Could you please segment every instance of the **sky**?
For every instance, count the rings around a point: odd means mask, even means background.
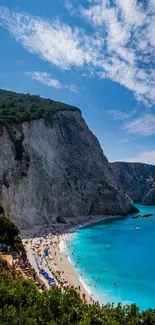
[[[103,150],[109,161],[131,161],[155,164],[155,0],[36,0],[1,0],[0,13],[0,88],[20,92],[34,94],[60,101],[79,107],[88,126],[97,137]]]

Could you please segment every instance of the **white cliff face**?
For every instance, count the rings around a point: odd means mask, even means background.
[[[88,128],[79,111],[71,112],[56,113],[48,122],[43,119],[35,120],[12,126],[0,126],[0,206],[11,219],[18,225],[20,229],[33,227],[38,225],[49,226],[59,216],[67,217],[71,216],[95,214],[126,214],[134,209],[132,202],[130,200],[117,185],[110,166],[100,147],[98,140],[91,132]]]

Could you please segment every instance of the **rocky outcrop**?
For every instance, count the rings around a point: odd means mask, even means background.
[[[152,188],[147,194],[144,199],[143,202],[143,204],[148,205],[155,205],[155,188]]]
[[[150,204],[146,202],[151,202],[151,200],[152,196],[154,192],[155,182],[155,166],[147,164],[141,163],[116,162],[110,164],[113,169],[117,182],[121,185],[124,190],[134,202],[143,202],[146,204]],[[143,199],[148,196],[149,198],[150,196],[150,200],[146,199]],[[152,193],[150,190],[153,189]],[[153,200],[152,200],[153,203],[155,201]]]
[[[109,163],[104,155],[97,139],[88,128],[79,111],[69,111],[65,112],[61,111],[48,119],[40,119],[22,123],[5,125],[0,125],[0,209],[16,223],[20,229],[27,229],[37,225],[48,226],[55,221],[57,217],[61,217],[65,218],[80,215],[97,215],[106,214],[113,215],[120,214],[125,215],[135,209],[131,201],[114,179],[113,173]]]

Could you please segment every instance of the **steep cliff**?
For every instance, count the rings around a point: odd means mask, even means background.
[[[155,205],[155,187],[151,189],[147,194],[143,200],[143,204],[148,205]]]
[[[88,128],[82,117],[81,112],[77,109],[69,110],[68,105],[66,110],[62,109],[54,114],[48,114],[48,118],[33,119],[23,122],[21,120],[17,122],[8,121],[0,124],[0,209],[16,223],[20,229],[33,227],[33,225],[45,225],[49,226],[58,216],[65,217],[81,215],[98,214],[120,214],[124,215],[130,212],[134,211],[134,206],[128,197],[116,183],[112,170],[101,148],[97,139]]]
[[[124,190],[134,202],[142,202],[145,204],[150,204],[155,204],[152,198],[152,203],[151,203],[151,199],[153,196],[150,191],[152,189],[154,189],[155,185],[155,166],[153,165],[146,164],[142,163],[137,163],[117,162],[113,162],[115,163],[111,163],[111,167],[112,167],[116,177],[118,184],[120,184]],[[147,195],[150,192],[149,199],[144,199]]]

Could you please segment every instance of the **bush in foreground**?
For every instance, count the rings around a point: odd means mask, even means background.
[[[102,307],[98,305],[88,305],[83,301],[80,298],[77,292],[73,289],[67,289],[63,294],[59,288],[54,288],[49,291],[41,293],[37,289],[31,282],[26,281],[21,278],[17,279],[12,278],[7,272],[2,274],[2,270],[0,267],[0,324],[3,325],[68,325],[143,325],[155,325],[155,310],[148,310],[142,313],[134,304],[130,306],[124,307],[119,304],[115,307],[109,304]]]

